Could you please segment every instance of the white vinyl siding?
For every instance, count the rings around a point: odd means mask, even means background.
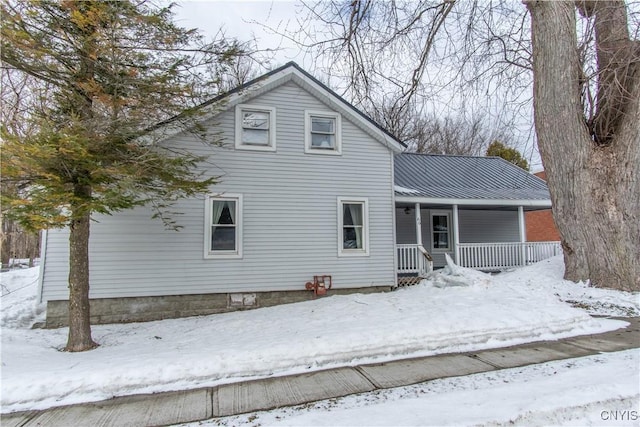
[[[276,107],[245,104],[236,105],[235,112],[235,145],[236,149],[244,150],[267,151],[276,151]]]
[[[311,111],[307,110],[305,113],[305,153],[320,154],[341,155],[342,151],[342,124],[341,115],[335,112]]]
[[[161,222],[151,219],[152,211],[142,207],[116,213],[112,216],[97,215],[91,225],[90,251],[91,261],[91,298],[292,290],[304,290],[304,284],[318,274],[332,275],[334,289],[393,285],[395,279],[394,260],[392,152],[343,116],[342,121],[342,156],[313,156],[305,153],[305,111],[325,111],[333,109],[293,82],[289,82],[245,103],[275,108],[277,152],[258,152],[250,150],[235,150],[235,107],[231,108],[204,125],[211,126],[210,139],[214,139],[220,130],[225,139],[222,147],[204,145],[196,136],[184,134],[174,137],[176,143],[189,148],[196,155],[211,155],[201,169],[206,175],[219,177],[219,184],[211,187],[210,193],[225,196],[242,194],[242,258],[212,259],[203,257],[206,196],[180,200],[171,209],[182,214],[173,217],[183,228],[178,232],[165,230]],[[354,196],[367,198],[369,215],[369,256],[338,257],[338,221],[336,217],[337,196]],[[68,234],[64,231],[50,231],[48,235],[45,278],[44,300],[68,299]]]
[[[517,210],[459,210],[459,221],[460,243],[486,243],[519,242],[519,233],[518,214]]]

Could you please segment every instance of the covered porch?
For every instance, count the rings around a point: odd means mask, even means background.
[[[485,271],[499,271],[531,264],[561,254],[560,242],[527,242],[524,212],[528,210],[524,206],[510,207],[486,207],[450,205],[432,205],[417,203],[410,205],[406,203],[396,203],[396,248],[399,274],[423,274],[446,265],[445,254],[449,255],[459,266]]]
[[[486,271],[498,271],[528,265],[561,253],[560,242],[527,242],[525,212],[551,208],[551,202],[545,182],[514,165],[496,157],[442,156],[404,153],[396,156],[395,171],[395,225],[397,270],[398,276],[415,275],[423,276],[432,269],[443,268],[446,264],[446,254],[460,266]]]
[[[528,265],[561,254],[560,242],[527,242],[524,212],[533,209],[522,206],[512,207],[453,205],[437,205],[417,203],[396,202],[396,234],[397,270],[400,275],[411,274],[423,275],[434,269],[446,266],[445,254],[447,254],[460,266],[486,271],[498,271]]]

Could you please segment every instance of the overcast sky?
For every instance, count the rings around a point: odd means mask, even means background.
[[[198,28],[205,34],[212,38],[222,28],[228,37],[235,37],[242,41],[255,38],[260,49],[280,49],[275,54],[275,61],[271,66],[276,67],[292,60],[305,67],[305,61],[304,56],[294,43],[267,29],[266,27],[272,28],[282,31],[286,27],[292,27],[296,25],[296,13],[302,6],[297,2],[280,0],[244,1],[189,0],[185,1],[177,1],[175,9],[177,21],[180,25],[190,28]]]

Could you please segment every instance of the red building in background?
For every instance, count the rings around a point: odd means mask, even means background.
[[[552,212],[549,208],[545,210],[526,212],[525,215],[526,231],[527,241],[560,241],[560,236],[556,227],[552,216]],[[546,175],[544,171],[533,174],[546,181]]]

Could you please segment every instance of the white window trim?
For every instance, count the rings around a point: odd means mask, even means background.
[[[305,153],[309,154],[332,155],[342,155],[342,131],[341,116],[339,113],[330,111],[321,111],[305,110]],[[325,149],[313,148],[311,144],[311,131],[312,127],[311,122],[311,117],[322,117],[335,119],[335,149]]]
[[[452,238],[453,229],[452,224],[452,212],[447,210],[431,210],[430,213],[430,224],[429,222],[430,230],[431,248],[434,253],[449,253],[453,251]],[[448,248],[435,248],[434,232],[433,227],[433,216],[446,216],[448,224]]]
[[[337,197],[338,237],[338,257],[356,257],[369,256],[369,219],[368,198],[364,197]],[[363,204],[363,232],[363,249],[344,249],[343,244],[343,214],[344,204],[348,204],[350,203],[359,203]]]
[[[238,150],[261,151],[268,151],[272,152],[276,151],[276,107],[248,104],[238,104],[235,108],[235,148]],[[249,110],[269,113],[269,144],[265,146],[248,144],[244,144],[242,141],[243,126],[242,128],[242,110]]]
[[[205,198],[204,229],[204,259],[240,259],[243,255],[242,251],[243,247],[243,198],[242,194],[237,194],[226,193],[222,194],[215,194],[209,195]],[[211,231],[211,217],[212,213],[211,208],[211,204],[212,200],[223,201],[235,201],[237,206],[236,219],[236,250],[232,251],[210,251]]]

